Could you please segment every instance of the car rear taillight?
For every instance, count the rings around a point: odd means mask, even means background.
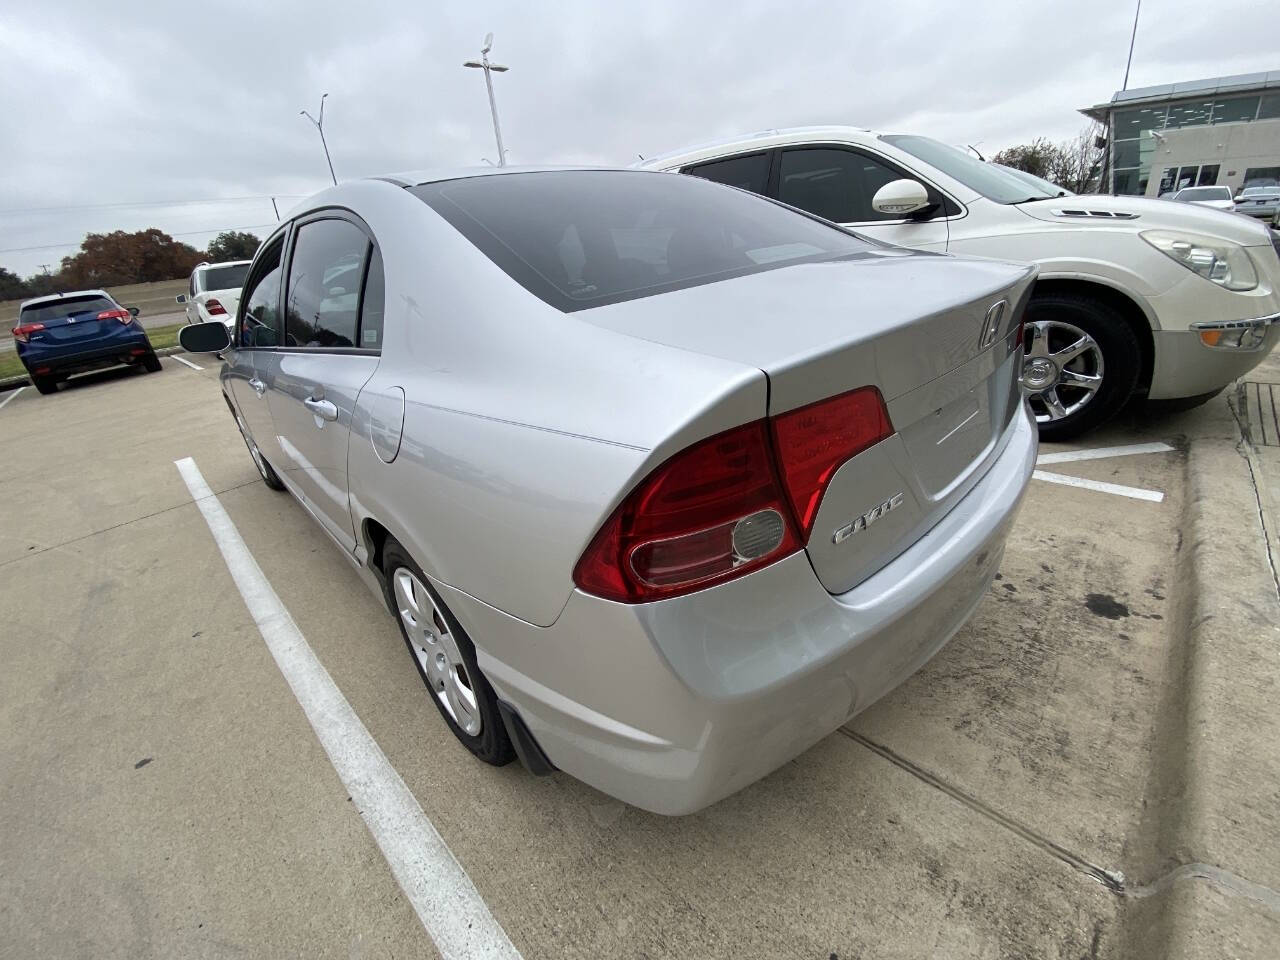
[[[127,309],[115,309],[100,312],[95,319],[104,320],[116,319],[121,323],[126,325],[132,322],[133,318]]]
[[[750,572],[802,549],[828,482],[841,464],[893,432],[879,390],[868,386],[770,419],[760,420],[702,440],[663,463],[632,490],[597,533],[575,567],[573,581],[583,591],[617,602],[636,603],[666,598],[708,587]]]
[[[205,304],[206,310],[210,316],[214,316],[225,315],[227,312],[217,299],[208,299]]]
[[[772,419],[774,441],[790,501],[806,543],[823,495],[832,477],[840,466],[858,453],[891,435],[893,430],[885,404],[878,388],[869,385],[786,413]]]
[[[31,334],[44,330],[46,326],[42,323],[30,323],[26,324],[20,324],[11,330],[14,339],[23,343],[29,343]]]

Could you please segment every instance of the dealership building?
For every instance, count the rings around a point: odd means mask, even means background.
[[[1252,183],[1280,183],[1280,70],[1118,91],[1109,102],[1082,109],[1082,113],[1102,123],[1106,129],[1107,149],[1103,189],[1112,194],[1158,196],[1191,185],[1227,185],[1235,192]]]

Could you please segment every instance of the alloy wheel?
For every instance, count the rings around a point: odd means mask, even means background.
[[[400,566],[393,574],[393,588],[397,609],[411,646],[425,679],[444,709],[462,731],[472,737],[479,736],[482,729],[482,718],[468,669],[446,620],[425,587],[409,569]]]
[[[1028,394],[1038,424],[1057,421],[1078,413],[1094,399],[1103,382],[1105,366],[1101,349],[1093,337],[1078,327],[1061,321],[1043,320],[1026,324],[1024,333],[1027,349],[1020,381]]]

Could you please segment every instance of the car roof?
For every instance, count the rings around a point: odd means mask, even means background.
[[[538,172],[589,171],[625,171],[630,168],[604,165],[583,165],[528,165],[497,167],[490,166],[445,168],[430,168],[393,173],[373,178],[406,187],[450,180],[521,173]]]
[[[89,290],[68,291],[29,299],[20,303],[20,310],[32,306],[55,302],[67,298],[93,296],[99,296],[115,301],[107,291],[100,289],[87,289]]]
[[[820,140],[824,138],[846,140],[858,142],[876,138],[879,134],[869,129],[850,125],[818,125],[784,128],[775,128],[732,137],[723,138],[687,146],[648,158],[634,166],[642,168],[659,167],[687,155],[749,147],[757,143]]]
[[[240,260],[224,261],[215,263],[207,262],[200,263],[194,268],[193,272],[211,268],[244,264],[246,265],[252,263],[252,259],[244,259]]]

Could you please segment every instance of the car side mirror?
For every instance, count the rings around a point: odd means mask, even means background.
[[[228,329],[220,320],[186,325],[179,330],[179,343],[186,351],[194,353],[218,353],[230,346],[230,338]]]
[[[930,207],[931,203],[926,188],[918,181],[907,179],[899,179],[885,184],[873,196],[872,207],[877,212],[898,217],[906,217]]]
[[[175,301],[180,304],[185,304],[187,301],[187,296],[184,294],[179,294],[175,296]]]
[[[135,306],[130,306],[126,308],[128,312],[131,316],[136,318],[140,312],[140,308]]]

